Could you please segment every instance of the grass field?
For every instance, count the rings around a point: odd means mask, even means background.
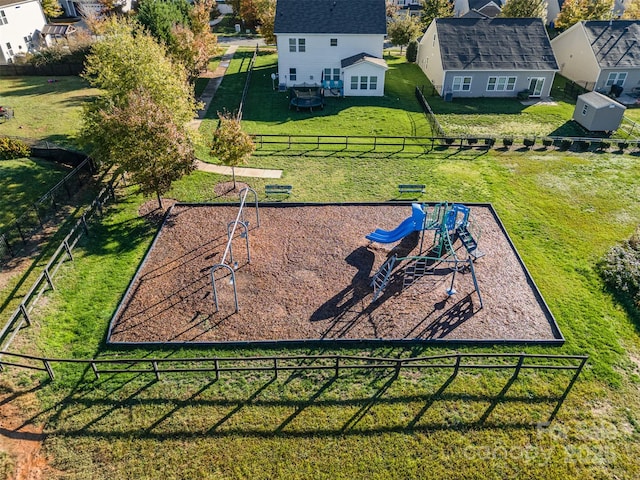
[[[55,162],[32,158],[0,161],[0,207],[0,229],[18,216],[35,201],[37,200],[65,176],[71,169]]]
[[[76,146],[76,135],[81,126],[81,117],[82,105],[96,95],[97,90],[90,88],[86,82],[78,77],[59,77],[51,78],[43,77],[0,78],[0,104],[8,106],[14,109],[15,118],[0,125],[0,135],[6,135],[50,141],[62,146]]]
[[[604,290],[593,266],[609,246],[629,236],[640,218],[637,202],[640,168],[633,156],[604,154],[489,152],[483,155],[466,150],[453,155],[439,151],[415,158],[337,158],[261,156],[253,159],[251,165],[284,169],[284,180],[294,186],[292,201],[384,200],[395,197],[395,186],[409,179],[428,184],[424,200],[492,201],[568,340],[561,349],[525,348],[527,352],[590,354],[589,366],[561,407],[557,419],[549,429],[536,428],[556,406],[569,378],[563,374],[526,372],[505,392],[509,373],[465,373],[449,383],[447,372],[393,376],[354,371],[332,381],[331,375],[296,374],[273,380],[266,374],[223,375],[220,381],[203,374],[166,375],[159,383],[150,376],[135,374],[91,380],[92,374],[68,365],[55,367],[59,379],[38,391],[38,402],[25,407],[35,423],[45,423],[45,449],[52,465],[68,478],[142,478],[423,478],[429,471],[429,478],[606,478],[636,478],[640,473],[636,458],[640,453],[638,327]],[[92,235],[75,254],[77,261],[67,266],[37,317],[36,326],[18,337],[22,349],[51,356],[94,357],[132,356],[157,357],[254,355],[264,353],[319,353],[311,349],[262,350],[252,349],[170,349],[119,351],[104,348],[103,341],[108,320],[155,231],[136,214],[141,199],[130,194],[113,207],[103,225],[92,228]],[[178,182],[169,196],[188,201],[210,200],[218,176],[198,172]],[[340,351],[344,352],[394,356],[439,353],[444,351],[377,347]],[[25,373],[14,376],[16,388],[28,388],[30,381]],[[258,189],[264,181],[243,178]],[[490,351],[519,351],[523,348],[495,348]]]

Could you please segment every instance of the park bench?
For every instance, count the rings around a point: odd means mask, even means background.
[[[293,187],[290,185],[286,185],[270,184],[265,186],[265,193],[267,196],[274,195],[290,195]]]
[[[426,191],[426,185],[422,184],[399,184],[398,186],[398,190],[399,194],[410,193],[417,193],[424,194]]]

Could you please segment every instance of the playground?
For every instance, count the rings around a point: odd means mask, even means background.
[[[552,316],[490,205],[451,206],[397,203],[373,204],[260,204],[258,208],[248,199],[241,213],[237,205],[174,205],[116,312],[109,328],[108,343],[116,344],[217,343],[359,341],[494,343],[512,342],[558,344],[564,341]]]

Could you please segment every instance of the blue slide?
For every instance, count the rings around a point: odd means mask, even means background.
[[[373,232],[365,237],[369,240],[381,243],[392,243],[400,240],[414,231],[420,231],[423,226],[425,214],[420,204],[414,203],[412,206],[412,216],[402,221],[399,226],[394,229],[389,231],[381,229],[377,229]]]

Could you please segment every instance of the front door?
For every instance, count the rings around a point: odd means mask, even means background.
[[[545,78],[531,78],[530,80],[529,89],[530,93],[530,97],[536,97],[536,98],[540,97],[543,89]]]

